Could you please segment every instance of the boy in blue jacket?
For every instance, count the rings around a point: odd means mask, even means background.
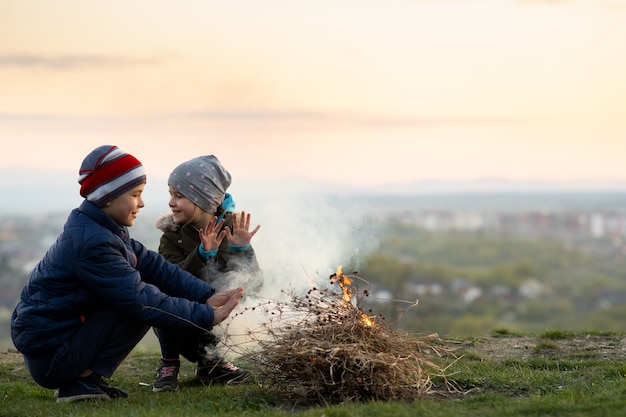
[[[206,332],[229,316],[243,295],[242,287],[218,293],[208,284],[149,250],[129,236],[128,227],[133,225],[138,213],[143,206],[142,194],[146,181],[145,169],[136,158],[115,146],[105,145],[95,149],[84,159],[79,172],[80,193],[86,200],[71,212],[61,234],[31,273],[12,316],[11,331],[13,342],[22,354],[34,381],[45,388],[57,389],[57,403],[89,399],[126,398],[128,393],[109,385],[106,381],[151,327],[175,328],[198,333]]]

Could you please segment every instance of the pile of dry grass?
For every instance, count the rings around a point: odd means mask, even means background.
[[[269,302],[247,310],[262,309],[268,320],[258,329],[248,332],[248,337],[253,339],[255,347],[244,355],[247,360],[257,365],[258,378],[262,386],[268,387],[293,400],[332,403],[347,401],[380,400],[413,400],[438,391],[433,390],[433,377],[449,389],[444,369],[436,361],[451,354],[437,335],[433,335],[416,338],[394,332],[384,325],[382,316],[373,317],[366,315],[354,300],[359,298],[352,294],[345,283],[348,278],[339,273],[331,275],[331,283],[339,284],[342,292],[313,288],[302,296],[290,293],[286,302]]]

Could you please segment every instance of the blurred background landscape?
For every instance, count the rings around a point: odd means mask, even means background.
[[[626,318],[626,193],[609,191],[566,192],[524,191],[506,192],[501,190],[429,194],[364,193],[363,190],[347,189],[344,193],[298,192],[285,185],[281,195],[280,208],[242,186],[238,207],[253,213],[253,219],[263,225],[254,243],[267,283],[264,297],[278,299],[282,290],[306,291],[309,287],[307,276],[322,286],[339,265],[347,275],[356,272],[355,288],[369,291],[369,296],[358,300],[361,306],[383,316],[393,328],[419,333],[434,333],[451,337],[482,335],[500,327],[520,332],[536,332],[551,329],[623,331]],[[40,208],[41,214],[0,212],[0,339],[4,350],[12,346],[8,337],[9,315],[30,270],[55,240],[71,207],[47,211]],[[160,198],[164,211],[144,208],[130,234],[150,248],[157,249],[160,234],[153,225],[159,214],[167,210],[166,199]]]

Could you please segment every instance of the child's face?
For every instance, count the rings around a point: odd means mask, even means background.
[[[142,184],[121,195],[115,199],[108,205],[103,208],[103,211],[119,224],[123,226],[132,226],[137,217],[139,210],[145,206],[141,196],[146,184]]]
[[[169,206],[172,212],[173,219],[176,224],[185,224],[193,221],[195,217],[196,211],[196,206],[188,199],[178,192],[171,186],[169,186],[169,191],[170,195]]]

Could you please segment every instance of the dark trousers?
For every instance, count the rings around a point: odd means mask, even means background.
[[[173,328],[154,328],[155,332],[158,338],[160,345],[162,358],[172,360],[179,359],[180,355],[192,363],[198,362],[201,357],[210,356],[215,349],[219,339],[211,333],[207,332],[199,333],[184,331]]]
[[[51,354],[40,357],[23,356],[33,379],[41,386],[52,389],[60,387],[78,378],[83,371],[89,369],[102,376],[110,378],[117,368],[144,336],[149,329],[147,325],[141,322],[130,319],[111,309],[102,309],[88,316],[82,326]]]

